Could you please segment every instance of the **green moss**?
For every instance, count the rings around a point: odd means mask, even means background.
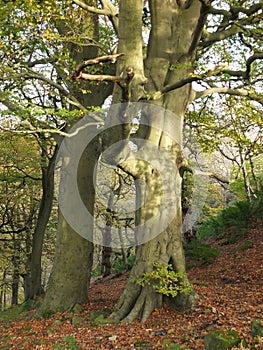
[[[259,319],[252,321],[251,326],[251,333],[253,337],[253,338],[258,337],[263,337],[263,320],[257,320]]]
[[[225,330],[216,330],[204,336],[204,349],[207,350],[226,350],[230,349],[235,346],[237,346],[241,343],[241,339],[239,335],[236,331],[229,330],[223,331]]]

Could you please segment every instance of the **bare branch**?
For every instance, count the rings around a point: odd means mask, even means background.
[[[100,0],[101,3],[104,9],[100,9],[96,7],[87,5],[87,4],[80,0],[73,0],[73,4],[74,3],[79,6],[83,9],[91,13],[93,13],[99,15],[104,15],[108,16],[116,32],[117,34],[118,32],[118,12],[114,5],[108,0]]]
[[[82,79],[88,81],[99,81],[114,82],[112,83],[119,82],[120,82],[124,79],[120,76],[102,75],[89,74],[81,72],[80,72],[78,76],[73,78],[76,79]]]
[[[225,94],[236,96],[248,97],[249,98],[253,100],[258,102],[263,105],[263,99],[262,95],[259,95],[252,91],[243,89],[234,89],[223,87],[214,87],[205,90],[201,92],[197,92],[195,96],[195,100],[210,95],[214,93]]]
[[[157,100],[163,95],[174,90],[184,86],[185,85],[191,83],[195,81],[198,81],[202,79],[200,76],[191,76],[189,77],[181,80],[173,84],[167,85],[162,89],[154,93],[149,99],[152,100]]]
[[[28,70],[24,73],[23,73],[16,75],[17,78],[20,77],[27,79],[37,79],[44,82],[60,91],[63,96],[67,99],[68,103],[69,103],[77,107],[81,110],[86,111],[87,109],[71,94],[59,84],[41,74],[36,72],[32,70],[27,67],[24,67]]]
[[[85,68],[88,66],[90,66],[107,62],[110,62],[115,63],[118,58],[125,55],[122,53],[118,53],[120,54],[115,54],[111,55],[103,56],[92,59],[87,60],[78,65],[76,69],[73,74],[72,78],[75,79],[76,79],[80,78],[80,74],[83,70]],[[87,78],[86,80],[88,80]]]
[[[209,12],[210,13],[215,15],[219,15],[223,16],[221,23],[218,27],[218,30],[212,33],[206,32],[206,36],[204,40],[200,43],[201,47],[208,47],[213,43],[230,37],[236,34],[246,32],[246,26],[257,23],[260,23],[262,20],[262,15],[261,11],[263,10],[263,3],[253,4],[250,8],[236,7],[234,6],[230,8],[230,11],[210,7]],[[240,12],[248,16],[244,18],[244,15],[240,20],[238,18]]]
[[[58,61],[58,59],[56,58],[45,58],[37,60],[30,62],[23,63],[26,65],[31,68],[35,66],[40,64],[43,65],[41,64],[54,63]]]
[[[6,108],[7,106],[7,109],[13,112],[15,112],[19,110],[20,108],[11,101],[9,100],[8,95],[7,97],[4,93],[0,92],[0,103],[2,103]]]
[[[104,15],[108,16],[112,14],[110,10],[109,12],[109,9],[101,9],[91,6],[88,5],[82,1],[78,0],[73,0],[73,4],[74,3],[79,6],[83,9],[95,14]]]
[[[100,0],[101,3],[104,9],[108,9],[109,10],[111,14],[107,16],[109,17],[109,19],[111,22],[113,26],[116,33],[117,34],[118,34],[119,20],[118,16],[118,12],[114,5],[112,4],[110,0]]]

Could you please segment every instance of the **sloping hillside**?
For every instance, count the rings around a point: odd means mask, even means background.
[[[252,320],[263,317],[263,222],[255,219],[251,225],[246,236],[232,244],[226,244],[226,240],[216,241],[210,241],[211,245],[220,249],[219,257],[210,265],[192,267],[189,271],[189,276],[200,298],[193,313],[181,314],[167,307],[155,311],[144,325],[137,322],[130,324],[102,324],[98,325],[89,319],[96,317],[96,310],[107,312],[112,308],[125,284],[127,277],[127,273],[117,276],[109,276],[106,280],[93,282],[90,289],[90,304],[79,312],[64,314],[58,314],[51,319],[39,320],[25,320],[23,314],[13,321],[8,320],[8,312],[2,313],[1,332],[1,349],[121,349],[125,350],[136,349],[181,349],[179,348],[203,349],[203,338],[205,334],[215,329],[230,329],[235,330],[251,344],[250,325]],[[263,345],[259,345],[255,348],[262,349]]]

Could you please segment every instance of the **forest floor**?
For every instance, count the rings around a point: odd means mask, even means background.
[[[204,335],[216,329],[227,329],[236,330],[251,345],[251,321],[263,318],[263,222],[255,219],[250,226],[246,236],[231,244],[226,244],[222,241],[211,240],[210,244],[214,247],[219,247],[221,253],[211,264],[203,266],[197,264],[189,269],[188,276],[200,298],[194,310],[189,313],[179,313],[165,306],[155,311],[143,325],[138,320],[130,324],[110,324],[96,325],[90,321],[91,312],[112,309],[125,285],[128,274],[113,275],[101,281],[96,281],[91,284],[89,293],[90,303],[79,313],[56,314],[54,317],[40,320],[26,318],[30,312],[17,314],[11,319],[12,310],[5,311],[0,314],[0,349],[104,349],[120,349],[124,350],[137,349],[204,349]],[[255,349],[263,349],[263,341],[261,345],[257,345]]]

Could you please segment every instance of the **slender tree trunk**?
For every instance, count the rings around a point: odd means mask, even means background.
[[[239,153],[241,164],[242,165],[240,165],[243,177],[244,187],[246,192],[246,196],[248,200],[251,200],[253,194],[253,190],[251,186],[250,181],[248,174],[246,165],[245,160],[246,156],[242,154],[242,150],[240,148]]]
[[[260,190],[260,182],[256,174],[255,169],[255,168],[252,156],[249,155],[249,160],[251,172],[252,177],[254,181],[255,187],[256,192],[259,192]]]
[[[12,281],[11,287],[12,291],[11,305],[17,305],[18,303],[19,282],[19,257],[16,255],[17,253],[15,249],[14,255],[12,259],[13,266]],[[18,247],[14,248],[17,249],[17,248]]]
[[[21,274],[22,279],[23,278],[24,298],[26,300],[28,300],[30,295],[30,283],[31,285],[30,279],[31,281],[30,268],[31,270],[30,263],[31,259],[32,247],[32,245],[31,228],[27,227],[26,233],[25,246],[26,261],[25,264],[25,273]]]
[[[103,276],[105,277],[111,274],[111,258],[112,250],[111,246],[112,240],[111,234],[112,235],[111,231],[111,227],[113,222],[113,203],[114,197],[113,190],[111,187],[111,189],[107,205],[107,209],[106,213],[107,217],[106,221],[106,225],[103,231],[103,243],[102,256],[102,260]]]
[[[0,309],[1,311],[5,310],[6,306],[6,286],[7,280],[6,282],[7,270],[5,269],[4,268],[1,280],[0,288],[1,286],[0,297]]]
[[[45,233],[50,216],[52,208],[54,193],[54,172],[57,152],[58,148],[56,147],[52,158],[47,160],[46,150],[44,148],[42,156],[43,163],[41,164],[42,176],[42,194],[38,216],[36,226],[33,235],[32,247],[32,251],[30,259],[30,270],[29,287],[26,294],[26,299],[34,299],[38,296],[43,293],[43,290],[41,282],[41,275],[42,271],[41,266],[42,251],[44,238]]]

